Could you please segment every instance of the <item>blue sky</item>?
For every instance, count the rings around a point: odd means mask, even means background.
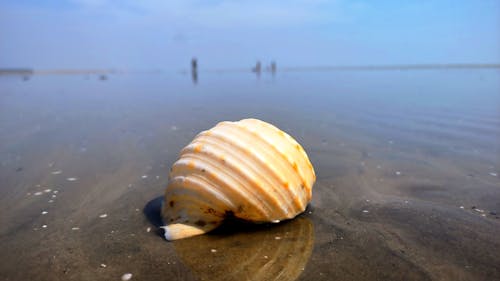
[[[186,68],[192,56],[197,56],[201,68],[222,68],[247,67],[259,59],[264,63],[274,59],[281,66],[396,64],[431,63],[500,63],[500,0],[465,1],[354,1],[292,0],[288,1],[258,0],[249,1],[181,0],[168,1],[154,0],[90,0],[46,1],[24,0],[10,1],[0,0],[0,67],[69,68],[98,68],[177,69]]]

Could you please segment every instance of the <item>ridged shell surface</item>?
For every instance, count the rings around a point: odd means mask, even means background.
[[[211,129],[198,134],[193,141],[182,150],[179,159],[173,164],[170,174],[162,214],[165,225],[165,237],[169,240],[175,240],[205,233],[219,226],[228,215],[251,222],[277,222],[294,217],[304,211],[312,196],[312,188],[315,181],[314,169],[302,147],[290,136],[271,124],[255,119],[245,119],[237,122],[221,122]]]

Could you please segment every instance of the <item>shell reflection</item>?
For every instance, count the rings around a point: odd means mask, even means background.
[[[174,246],[183,263],[192,269],[196,276],[202,280],[294,280],[298,278],[304,269],[311,255],[314,242],[314,230],[311,221],[304,217],[299,217],[294,220],[288,221],[281,224],[269,226],[258,226],[249,231],[245,230],[240,233],[224,234],[214,234],[198,236],[192,238],[175,241]]]

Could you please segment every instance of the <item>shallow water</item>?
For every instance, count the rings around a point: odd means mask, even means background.
[[[272,76],[264,72],[259,79],[250,73],[200,73],[198,83],[193,85],[190,75],[162,73],[150,74],[115,74],[102,81],[96,75],[34,75],[27,81],[15,76],[0,76],[0,280],[119,280],[124,273],[133,273],[132,280],[488,280],[500,280],[500,73],[497,69],[441,70],[286,72]],[[234,226],[211,234],[173,242],[165,242],[159,234],[152,206],[166,187],[168,170],[181,149],[199,132],[223,120],[238,120],[247,117],[255,117],[272,123],[295,137],[304,147],[316,170],[317,180],[309,209],[297,219],[274,226]]]

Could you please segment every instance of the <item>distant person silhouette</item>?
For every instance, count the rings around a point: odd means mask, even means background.
[[[191,61],[191,71],[193,84],[197,84],[198,80],[198,67],[197,58],[195,57],[193,57]]]
[[[257,61],[255,66],[256,67],[252,68],[252,71],[256,73],[257,77],[260,77],[261,69],[261,62],[259,61]]]

